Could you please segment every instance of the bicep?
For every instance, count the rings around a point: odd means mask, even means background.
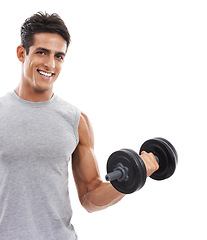
[[[79,126],[79,144],[73,154],[72,161],[72,165],[73,173],[80,201],[84,196],[86,194],[94,189],[101,183],[100,176],[100,175],[97,162],[94,152],[94,137],[92,127],[86,115],[82,114],[81,115]]]

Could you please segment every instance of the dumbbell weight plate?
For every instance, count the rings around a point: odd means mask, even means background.
[[[177,165],[178,161],[178,155],[176,150],[172,144],[167,140],[163,138],[159,137],[158,137],[154,139],[158,139],[164,141],[167,145],[168,143],[168,145],[173,151],[175,155],[176,163]]]
[[[171,157],[170,158],[167,162],[168,162],[167,173],[165,178],[164,179],[171,177],[174,173],[176,168],[176,166],[178,162],[178,155],[176,150],[172,144],[167,140],[163,138],[159,137],[158,137],[154,139],[159,139],[157,140],[164,142],[162,143],[166,144],[166,146],[168,150]]]
[[[147,141],[143,143],[140,149],[140,155],[142,151],[151,152],[159,158],[159,169],[150,176],[152,178],[156,180],[163,180],[168,178],[172,176],[176,168],[176,167],[178,160],[177,153],[174,147],[170,142],[163,138],[155,138]]]
[[[116,180],[112,181],[111,182],[115,189],[122,193],[127,194],[133,193],[134,192],[142,188],[145,183],[146,179],[146,168],[144,162],[136,152],[130,149],[122,149],[120,150],[115,152],[111,154],[107,162],[107,173],[113,172],[116,168],[119,163],[128,168],[128,179],[129,180],[120,182]]]

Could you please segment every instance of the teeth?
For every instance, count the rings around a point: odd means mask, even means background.
[[[43,71],[37,71],[42,75],[47,77],[51,77],[52,75],[52,73],[47,73]]]

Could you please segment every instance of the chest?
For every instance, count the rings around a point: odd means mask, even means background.
[[[69,159],[71,155],[75,148],[76,144],[73,126],[72,120],[71,122],[69,118],[64,117],[56,112],[52,111],[43,111],[39,109],[32,109],[32,111],[24,112],[18,111],[18,113],[14,115],[8,114],[5,111],[5,114],[1,116],[0,123],[0,156],[1,160],[5,159],[8,161],[12,161],[12,159],[28,159],[32,158],[41,159],[41,158],[48,159],[56,159],[57,162],[59,158],[60,159]]]

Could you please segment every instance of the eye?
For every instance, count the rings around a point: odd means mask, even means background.
[[[39,52],[35,52],[37,53],[35,54],[44,55],[46,54],[42,51],[38,51]]]
[[[59,60],[63,60],[64,59],[62,55],[56,55],[56,58]]]

